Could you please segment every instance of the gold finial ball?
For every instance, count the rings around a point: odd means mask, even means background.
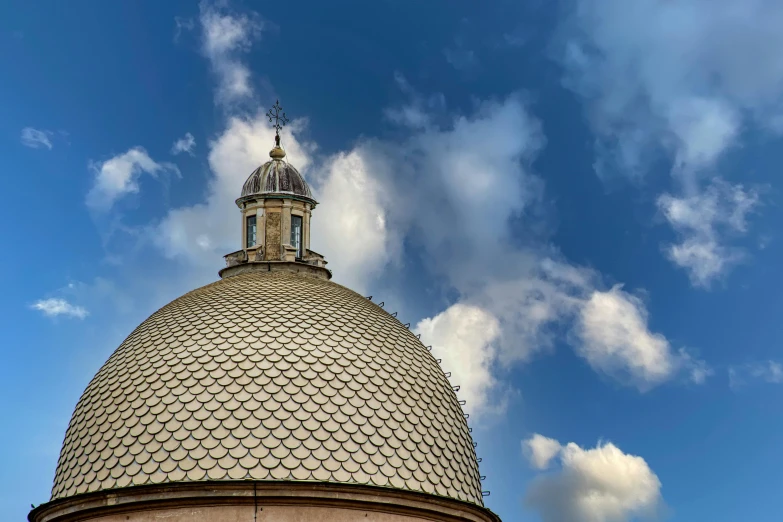
[[[270,157],[274,159],[279,160],[283,159],[286,155],[285,151],[279,146],[275,146],[269,153]]]

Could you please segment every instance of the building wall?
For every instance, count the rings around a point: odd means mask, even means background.
[[[183,508],[148,510],[130,513],[119,513],[82,519],[92,522],[255,522],[408,522],[428,520],[443,520],[439,518],[425,518],[378,511],[310,506],[276,506],[259,506],[254,518],[254,506],[198,506]]]
[[[383,487],[324,482],[270,481],[200,481],[129,487],[97,492],[54,501],[37,507],[28,516],[29,522],[387,522],[500,522],[499,517],[485,508],[474,504],[438,496]]]

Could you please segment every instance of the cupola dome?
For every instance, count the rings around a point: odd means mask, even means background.
[[[307,183],[295,167],[285,160],[285,152],[281,147],[277,146],[270,152],[271,160],[265,163],[252,172],[244,184],[239,201],[246,199],[260,196],[267,197],[292,197],[298,199],[302,199],[315,204],[311,191]]]

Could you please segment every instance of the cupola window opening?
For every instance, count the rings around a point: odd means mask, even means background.
[[[291,236],[290,240],[291,246],[295,247],[296,251],[295,257],[298,259],[302,259],[302,216],[296,215],[291,215]]]
[[[246,247],[248,248],[252,247],[256,245],[257,237],[257,228],[256,215],[249,215],[246,219]]]

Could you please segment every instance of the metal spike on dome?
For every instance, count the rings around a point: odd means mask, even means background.
[[[369,300],[372,300],[372,295],[365,297]]]
[[[481,463],[483,459],[482,458],[478,458],[477,461],[479,463]]]
[[[393,317],[396,317],[397,316],[397,312],[396,312],[389,314]]]
[[[474,448],[476,448],[478,444],[477,442],[474,442],[472,443]]]
[[[464,418],[467,419],[471,416],[468,414],[464,414]]]
[[[406,323],[403,325],[407,328],[411,327],[410,326],[410,323]]]
[[[442,361],[442,359],[436,359],[436,361],[439,365]]]
[[[482,497],[485,497],[490,496],[490,491],[482,491]]]
[[[431,351],[432,350],[432,346],[431,345],[426,347],[428,351]]]
[[[417,334],[417,337],[420,341],[421,337],[421,334]]]
[[[461,386],[458,385],[453,387],[453,391],[457,392],[458,391],[460,390]]]
[[[384,303],[383,301],[379,303],[380,308],[381,307],[384,307],[385,301]]]
[[[447,372],[446,374],[445,372],[445,375],[447,379],[451,377],[451,372]]]
[[[482,481],[486,480],[486,476],[480,476],[480,480]]]
[[[470,428],[468,428],[469,433],[472,433],[473,432],[473,428],[468,427]]]
[[[459,401],[458,401],[460,405],[466,405],[466,400],[461,400]]]

